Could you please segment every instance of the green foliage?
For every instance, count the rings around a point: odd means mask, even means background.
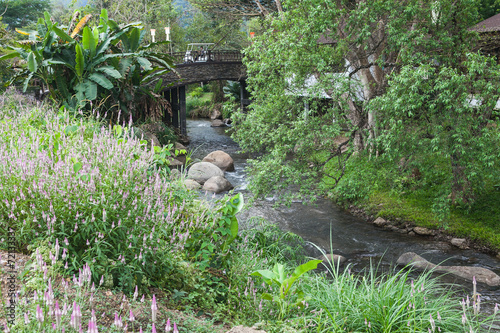
[[[495,108],[496,102],[500,96],[500,87],[493,78],[499,74],[499,68],[491,59],[474,54],[468,54],[464,67],[460,69],[443,65],[439,67],[422,66],[418,68],[406,67],[391,80],[387,94],[372,101],[371,107],[379,110],[381,117],[381,126],[384,130],[379,137],[380,145],[384,152],[384,156],[396,164],[403,159],[411,159],[411,166],[419,169],[419,174],[424,174],[429,186],[433,183],[443,185],[439,190],[435,190],[434,206],[436,211],[444,217],[448,216],[452,204],[463,205],[470,208],[473,204],[475,199],[488,185],[500,182],[500,168],[498,164],[500,135],[497,129],[499,113]],[[433,165],[428,165],[425,159],[433,161]]]
[[[212,107],[211,98],[211,93],[207,93],[203,92],[202,88],[199,87],[193,90],[194,96],[189,95],[186,100],[186,109],[189,116],[193,118],[201,117],[204,118],[209,118]]]
[[[198,86],[189,93],[189,96],[194,98],[198,98],[202,96],[204,92],[203,87],[199,86]]]
[[[233,113],[236,111],[239,106],[240,94],[240,83],[238,82],[228,81],[226,86],[223,87],[223,89],[225,100],[222,107],[222,114],[223,118],[232,118]]]
[[[8,47],[13,51],[0,58],[5,59],[19,57],[27,61],[28,67],[13,78],[11,82],[22,79],[24,91],[33,79],[40,79],[50,92],[50,97],[60,105],[64,105],[72,110],[90,108],[94,105],[117,113],[120,109],[126,117],[132,114],[137,121],[146,116],[157,118],[162,106],[166,103],[158,93],[159,85],[153,90],[146,85],[154,83],[158,76],[171,69],[172,62],[168,56],[149,51],[155,44],[140,46],[146,32],[140,23],[132,23],[120,27],[116,22],[108,18],[106,10],[103,10],[100,16],[99,26],[89,27],[87,23],[91,16],[85,16],[71,32],[71,25],[67,27],[52,23],[47,12],[44,19],[38,19],[37,30],[18,31],[29,36],[29,40],[21,43],[21,47]]]
[[[500,2],[497,0],[479,0],[478,3],[478,10],[480,17],[478,20],[479,21],[485,20],[499,13],[500,13]]]
[[[250,73],[248,83],[253,102],[247,113],[237,113],[235,117],[235,138],[244,151],[264,153],[257,160],[251,162],[252,189],[258,196],[265,196],[271,192],[289,198],[295,196],[289,192],[290,186],[299,186],[301,193],[294,195],[303,198],[321,193],[329,187],[316,181],[326,175],[337,175],[329,184],[334,187],[346,171],[346,162],[353,152],[367,150],[373,155],[384,152],[376,146],[376,137],[390,130],[382,125],[391,116],[378,111],[380,107],[368,107],[371,100],[385,95],[390,75],[396,76],[401,68],[410,68],[418,64],[432,65],[437,63],[453,68],[470,65],[460,62],[472,47],[475,35],[466,29],[478,18],[475,1],[465,0],[457,2],[449,0],[431,1],[381,1],[359,2],[355,7],[348,2],[307,0],[286,2],[284,12],[277,17],[269,14],[262,22],[262,32],[256,35],[251,44],[245,51],[244,61]],[[391,108],[391,99],[386,98],[386,107]],[[340,143],[348,150],[341,155]],[[496,100],[491,95],[489,101]]]
[[[241,18],[233,19],[228,19],[211,15],[197,10],[193,10],[194,13],[188,22],[184,30],[185,34],[184,39],[184,43],[203,42],[207,43],[212,42],[217,44],[216,46],[226,49],[242,49],[246,44],[246,39],[243,32],[240,28],[242,23]]]
[[[36,22],[40,14],[51,7],[51,0],[0,0],[0,11],[3,12],[3,19],[4,23],[8,25],[10,30],[17,28],[25,27]]]
[[[316,269],[321,260],[312,260],[295,268],[294,272],[289,277],[285,271],[285,267],[281,264],[275,264],[273,270],[258,270],[250,275],[262,277],[265,282],[269,285],[275,285],[279,289],[277,294],[263,293],[262,295],[262,299],[277,303],[279,308],[279,319],[283,319],[287,314],[290,308],[303,307],[305,306],[305,302],[311,298],[305,296],[303,291],[295,283],[303,275],[311,270]]]
[[[226,86],[224,86],[223,90],[226,97],[232,96],[234,99],[235,100],[239,100],[240,96],[240,83],[236,81],[228,81]]]

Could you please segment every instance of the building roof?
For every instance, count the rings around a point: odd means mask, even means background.
[[[481,32],[487,32],[500,31],[500,13],[498,14],[493,16],[485,20],[480,22],[474,26],[469,29],[471,30]]]

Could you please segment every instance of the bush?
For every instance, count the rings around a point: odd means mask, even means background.
[[[186,100],[186,107],[187,113],[190,117],[195,118],[208,118],[210,115],[211,110],[210,105],[210,100],[204,99],[200,97],[191,97]]]

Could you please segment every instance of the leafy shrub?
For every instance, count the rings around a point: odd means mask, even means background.
[[[149,117],[159,117],[166,102],[158,93],[162,81],[159,81],[152,91],[147,85],[154,83],[158,76],[171,69],[172,61],[168,56],[150,51],[152,45],[140,46],[146,33],[140,23],[133,23],[120,26],[107,16],[107,11],[103,9],[99,18],[99,26],[88,27],[92,15],[87,15],[75,26],[78,15],[74,16],[69,26],[61,26],[51,21],[49,13],[45,12],[44,17],[39,19],[35,30],[15,30],[24,35],[28,35],[28,40],[20,41],[20,47],[8,46],[11,52],[0,57],[0,61],[11,58],[19,57],[27,62],[28,67],[12,78],[12,83],[22,78],[24,92],[32,80],[39,79],[50,92],[50,97],[60,105],[64,105],[73,110],[84,109],[91,110],[92,103],[117,113],[121,109],[127,116],[132,114],[137,121],[146,112]]]
[[[199,118],[197,117],[207,118],[210,116],[210,112],[211,110],[210,105],[210,101],[199,97],[191,97],[186,100],[186,109],[189,116],[193,118]]]
[[[193,97],[198,98],[202,96],[204,92],[203,87],[199,86],[195,88],[189,93],[189,96]]]

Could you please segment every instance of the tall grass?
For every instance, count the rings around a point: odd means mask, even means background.
[[[319,278],[308,281],[310,287],[311,305],[321,308],[323,312],[322,319],[318,321],[318,332],[474,332],[488,332],[491,328],[496,315],[488,316],[480,313],[480,298],[476,295],[466,301],[461,299],[450,287],[439,282],[437,278],[432,277],[432,271],[420,274],[415,278],[411,278],[411,269],[400,270],[396,269],[388,273],[378,273],[377,268],[372,265],[367,272],[359,274],[351,274],[349,267],[341,272],[330,263],[328,270],[328,278]]]

